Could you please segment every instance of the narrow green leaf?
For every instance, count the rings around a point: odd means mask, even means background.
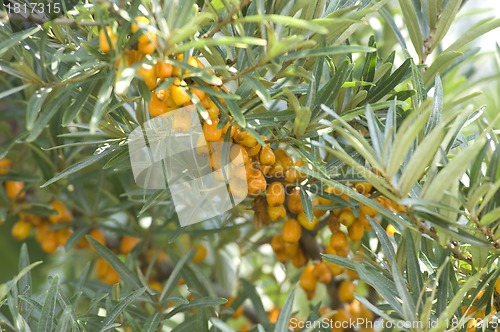
[[[383,251],[389,262],[391,263],[395,262],[395,252],[391,242],[390,241],[388,235],[384,229],[373,219],[371,217],[367,216],[367,218],[376,234],[377,238],[378,238],[381,245]]]
[[[406,196],[410,190],[421,178],[424,174],[430,163],[434,158],[439,148],[446,133],[444,129],[444,124],[432,130],[430,134],[426,136],[422,142],[417,147],[415,151],[406,165],[400,178],[398,184],[401,195]]]
[[[422,32],[421,32],[417,15],[417,11],[413,5],[411,0],[398,0],[402,11],[404,21],[408,29],[408,32],[413,45],[419,57],[422,58],[424,45],[423,41]]]
[[[53,96],[48,104],[40,113],[40,114],[34,123],[29,135],[26,139],[27,142],[33,142],[41,133],[50,121],[55,115],[64,105],[67,101],[68,98],[71,93],[71,88],[67,87],[66,89],[62,90]]]
[[[142,285],[139,279],[132,271],[128,269],[125,265],[120,259],[116,257],[114,253],[106,247],[92,237],[87,235],[86,238],[101,257],[107,261],[112,267],[121,277],[124,283],[135,288],[139,289]]]
[[[379,126],[378,127],[378,122],[372,109],[370,105],[366,105],[365,115],[366,119],[373,149],[380,163],[383,163],[382,153],[382,149],[384,138]]]
[[[257,292],[254,285],[250,282],[242,278],[241,282],[243,287],[243,291],[250,300],[252,304],[256,314],[260,322],[263,323],[268,324],[269,322],[268,316],[263,306],[262,301],[260,296]]]
[[[369,53],[376,52],[376,49],[372,47],[351,45],[339,45],[341,46],[321,47],[306,50],[302,50],[290,53],[284,56],[280,57],[280,61],[286,61],[299,59],[311,57],[328,56],[340,54],[359,53]]]
[[[23,90],[32,85],[33,84],[29,83],[27,84],[21,85],[4,91],[0,93],[0,100],[8,96],[16,93]]]
[[[311,198],[306,191],[304,187],[300,187],[300,196],[303,207],[304,208],[304,212],[309,222],[312,222],[314,217],[312,201]]]
[[[465,298],[468,291],[473,288],[485,273],[487,270],[483,269],[475,274],[467,278],[465,283],[459,288],[457,292],[452,299],[448,304],[445,311],[441,312],[438,321],[448,322],[452,318],[455,312],[463,303],[464,298]],[[442,330],[438,327],[430,329],[430,332],[439,332]]]
[[[69,308],[65,308],[59,320],[58,324],[55,329],[55,332],[65,332],[70,331],[73,329],[71,327],[73,322],[72,315],[72,309],[68,307]]]
[[[369,93],[365,103],[370,103],[378,101],[385,96],[398,85],[404,81],[411,73],[411,59],[407,59],[402,65],[389,76],[386,80],[382,80],[377,83],[376,87],[372,88]]]
[[[37,25],[37,26],[30,29],[21,31],[14,34],[10,35],[8,39],[5,40],[0,43],[0,57],[14,46],[18,45],[20,42],[29,37],[33,35],[42,29],[42,25]]]
[[[222,320],[214,317],[213,317],[211,318],[210,319],[211,323],[218,329],[223,332],[236,332],[235,330]]]
[[[426,182],[420,196],[421,198],[433,201],[440,201],[443,197],[453,181],[458,181],[470,163],[485,143],[485,139],[482,138],[477,140],[474,144],[468,147],[462,151],[452,159],[449,162],[432,180],[430,179]]]
[[[287,331],[289,326],[290,319],[292,312],[294,300],[295,290],[295,288],[292,288],[292,289],[287,297],[286,301],[282,308],[278,317],[274,331],[277,332]]]
[[[435,88],[432,109],[429,118],[424,128],[424,136],[425,136],[440,123],[442,115],[443,107],[443,88],[441,79],[438,73],[435,78],[435,82],[434,86]]]
[[[112,101],[112,93],[114,85],[113,86],[114,75],[109,74],[106,79],[102,83],[102,85],[98,95],[97,101],[94,107],[94,110],[89,124],[91,133],[95,133],[97,130],[98,124],[102,117],[108,104]]]
[[[184,266],[187,262],[191,261],[195,253],[191,250],[182,257],[176,265],[163,288],[162,292],[160,296],[160,301],[164,300],[167,297],[172,293],[177,285],[178,281],[180,278],[180,272]]]
[[[295,28],[309,30],[321,34],[326,34],[330,31],[324,27],[314,23],[314,21],[308,21],[287,16],[283,16],[275,14],[269,14],[267,15],[258,15],[246,16],[238,20],[239,22],[244,23],[250,22],[253,23],[260,23],[264,21],[268,21],[286,26]]]
[[[27,130],[32,130],[36,119],[47,96],[52,92],[52,88],[41,88],[35,92],[33,94],[30,99],[28,103],[26,117],[26,126]]]
[[[111,311],[107,313],[106,317],[101,324],[98,329],[99,332],[103,332],[111,328],[115,321],[124,311],[129,305],[137,299],[146,291],[145,286],[131,293],[126,297],[122,299],[115,305]]]
[[[55,182],[87,167],[97,162],[111,154],[115,152],[114,148],[109,148],[81,162],[75,164],[65,169],[60,173],[40,186],[41,189]]]
[[[341,64],[337,69],[335,73],[332,77],[326,84],[321,87],[316,96],[315,106],[317,105],[315,109],[313,109],[313,118],[317,116],[321,110],[321,104],[333,109],[338,95],[344,82],[346,81],[352,71],[354,66],[349,60],[344,60]]]
[[[431,48],[430,50],[431,52],[436,48],[447,33],[457,14],[462,4],[462,0],[457,0],[453,1],[447,1],[444,9],[439,18],[436,29],[433,36]]]
[[[443,74],[447,70],[454,60],[464,54],[460,52],[444,52],[437,57],[432,63],[430,67],[425,71],[423,78],[424,82],[424,86],[428,89],[433,85],[431,85],[435,80],[435,79],[438,74]]]
[[[454,51],[460,49],[472,41],[476,40],[479,37],[488,32],[500,27],[500,18],[485,20],[481,22],[471,29],[466,30],[456,41],[445,50],[445,52]]]
[[[58,288],[58,282],[59,280],[57,274],[52,280],[47,294],[45,297],[45,301],[42,307],[40,318],[38,322],[37,329],[40,332],[51,331],[53,330],[55,310],[56,304],[56,299]]]
[[[187,304],[180,305],[168,313],[164,315],[163,319],[168,319],[172,317],[178,313],[187,311],[192,309],[206,307],[212,307],[223,304],[227,303],[227,299],[220,297],[203,297],[205,298],[196,299]]]

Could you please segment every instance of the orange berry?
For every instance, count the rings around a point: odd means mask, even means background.
[[[334,233],[338,232],[340,228],[340,223],[335,215],[331,214],[329,217],[328,222],[328,226],[331,232]]]
[[[268,187],[266,191],[266,198],[267,202],[270,206],[274,206],[283,205],[283,204],[285,200],[285,193],[283,185],[279,182],[272,182]]]
[[[290,194],[288,199],[287,206],[289,211],[294,214],[299,214],[303,212],[303,208],[302,201],[300,197],[300,190],[298,189],[293,189]]]
[[[304,212],[298,214],[297,219],[301,226],[308,230],[314,230],[318,222],[318,220],[316,216],[314,216],[312,221],[309,221],[307,217]]]
[[[138,68],[136,72],[138,76],[142,77],[146,85],[149,89],[151,89],[155,88],[157,83],[157,79],[155,69],[156,68],[150,65],[144,64],[142,66]]]
[[[157,94],[152,93],[154,94],[151,95],[151,99],[148,103],[148,109],[150,116],[155,117],[163,114],[167,112],[167,110],[168,110],[166,105],[163,101],[158,98]]]
[[[151,54],[155,52],[156,48],[156,43],[157,39],[155,34],[152,34],[152,40],[151,41],[147,35],[143,35],[139,37],[138,49],[141,53],[146,54]]]
[[[248,179],[248,192],[253,195],[258,195],[264,191],[265,191],[267,183],[264,176],[260,170],[254,170],[249,174]]]
[[[16,199],[21,200],[25,197],[24,186],[24,182],[20,181],[5,181],[5,189],[7,197],[11,200],[12,200]]]
[[[136,237],[128,236],[123,236],[123,237],[120,243],[120,252],[123,254],[127,254],[131,252],[141,241],[141,239]]]
[[[187,92],[187,85],[184,81],[176,80],[175,80],[173,85],[170,88],[170,92],[175,104],[180,106],[185,104],[191,101],[189,94]]]
[[[498,294],[500,294],[500,278],[498,278],[495,283],[495,289]]]
[[[55,252],[58,248],[58,244],[56,232],[51,230],[47,230],[44,235],[40,244],[43,251],[50,254]]]
[[[331,281],[332,277],[332,275],[327,266],[324,262],[317,263],[319,264],[314,265],[314,270],[313,272],[318,281],[322,283],[327,284]]]
[[[195,250],[195,254],[193,257],[192,261],[195,263],[199,263],[203,261],[204,261],[207,256],[207,250],[205,246],[201,244],[197,244],[192,248]]]
[[[354,241],[358,241],[362,239],[364,234],[364,227],[362,222],[358,221],[354,221],[348,228],[348,233],[350,238]]]
[[[293,160],[290,156],[284,149],[279,148],[274,151],[276,158],[276,159],[283,167],[285,171],[289,169],[293,166],[294,166]]]
[[[32,226],[30,223],[23,220],[19,220],[21,221],[16,222],[13,227],[11,231],[12,236],[17,240],[21,241],[25,239],[29,236]]]
[[[341,274],[342,273],[344,269],[343,267],[336,264],[329,262],[327,262],[325,263],[327,267],[332,275],[332,276],[336,276]]]
[[[315,268],[314,265],[310,265],[306,266],[302,273],[300,277],[300,286],[303,290],[312,292],[315,291],[317,284],[317,279],[315,276],[314,272]]]
[[[157,62],[155,66],[155,71],[156,75],[159,79],[163,79],[168,78],[172,76],[173,68],[173,67],[171,64],[162,62]]]
[[[207,96],[205,92],[199,89],[197,89],[193,87],[191,87],[190,91],[201,101],[205,99]],[[218,110],[218,108],[215,104],[209,103],[209,107],[208,108],[214,109],[214,111],[216,110],[218,115],[219,108]],[[216,107],[213,107],[214,106]]]
[[[161,293],[163,288],[163,286],[161,282],[154,280],[150,280],[149,283],[150,288],[151,288],[159,293]]]
[[[68,228],[61,228],[63,229],[59,229],[56,233],[56,236],[58,245],[63,246],[64,246],[72,234],[72,230]]]
[[[100,229],[94,229],[90,231],[89,234],[91,236],[101,244],[105,246],[106,245],[106,241],[104,232]]]
[[[12,162],[8,159],[0,159],[0,175],[4,175],[8,174],[10,169],[12,165]]]
[[[54,201],[50,203],[51,207],[58,213],[54,214],[53,214],[48,217],[50,221],[51,222],[55,224],[58,223],[68,222],[73,220],[73,217],[71,213],[63,203],[59,201]]]
[[[359,278],[359,277],[358,273],[354,270],[348,269],[346,269],[346,273],[349,277],[350,279],[355,280]]]
[[[274,252],[279,252],[283,250],[284,244],[283,238],[282,234],[276,234],[272,237],[271,242],[271,246]]]
[[[259,157],[261,163],[264,165],[272,165],[275,163],[276,159],[275,155],[273,151],[270,147],[266,146],[261,149]]]
[[[299,223],[296,219],[288,219],[283,225],[282,232],[283,236],[283,240],[286,242],[291,242],[293,243],[298,242],[301,236],[302,229]]]
[[[248,153],[249,157],[253,157],[258,155],[262,147],[260,144],[256,144],[255,146],[251,147],[247,147],[246,149]]]
[[[360,211],[360,214],[365,215],[372,217],[373,217],[377,215],[377,211],[373,208],[368,206],[361,206],[359,207]]]
[[[254,136],[248,132],[246,131],[242,131],[244,132],[239,132],[235,133],[234,138],[235,142],[246,147],[254,147],[257,143],[257,142]]]
[[[389,224],[386,228],[386,233],[390,236],[394,236],[394,235],[397,231],[395,227],[391,224]]]
[[[354,188],[357,189],[355,190],[361,194],[367,194],[372,190],[372,186],[370,183],[366,182],[359,182],[354,184]]]
[[[115,49],[116,48],[117,40],[117,35],[113,32],[111,27],[108,26],[104,28],[107,30],[101,29],[99,32],[99,47],[101,51],[102,52],[106,54],[110,52],[111,49]],[[106,32],[108,37],[107,39],[106,34]],[[109,37],[109,42],[108,40]]]
[[[203,131],[205,138],[207,142],[214,142],[220,140],[222,136],[222,129],[218,129],[217,126],[220,120],[216,119],[212,119],[210,125],[208,122],[204,122],[203,125]]]
[[[332,233],[330,240],[330,246],[335,249],[340,249],[348,247],[348,241],[346,235],[342,232]]]
[[[286,210],[284,206],[282,205],[278,205],[280,206],[269,206],[267,207],[267,211],[271,220],[272,221],[276,221],[286,217]]]
[[[352,211],[350,209],[348,210],[342,211],[338,217],[339,222],[343,224],[347,227],[348,227],[354,222],[355,218],[355,217]]]
[[[472,319],[468,321],[467,326],[466,332],[475,332],[477,329],[478,321],[476,319]]]
[[[275,308],[271,310],[268,315],[269,320],[272,324],[276,323],[280,313],[281,309],[277,308]]]
[[[350,281],[346,280],[341,282],[338,288],[338,296],[340,301],[344,303],[349,303],[353,301],[354,299],[355,287],[353,283]]]
[[[236,145],[236,144],[231,147],[230,152],[230,159],[233,164],[237,166],[242,166],[246,164],[250,161],[248,153],[246,149],[239,145]],[[241,161],[243,164],[238,163],[238,156],[241,156]]]
[[[139,26],[143,26],[148,25],[150,24],[150,20],[147,18],[143,16],[138,16],[134,18],[134,22],[132,22],[131,27],[132,34],[133,33],[135,33],[139,31]]]
[[[283,252],[289,257],[293,257],[297,254],[299,247],[298,242],[284,242]]]
[[[307,257],[305,256],[303,251],[299,247],[296,254],[291,259],[292,264],[297,268],[299,268],[306,264],[307,262]]]
[[[95,267],[96,271],[96,275],[105,283],[110,285],[118,283],[120,279],[119,275],[107,261],[101,257],[99,257],[96,261]]]

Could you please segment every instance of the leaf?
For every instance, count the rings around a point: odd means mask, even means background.
[[[475,274],[467,278],[465,283],[459,288],[457,292],[452,299],[448,304],[445,311],[442,312],[437,320],[440,321],[447,322],[453,316],[455,311],[463,304],[463,301],[466,297],[467,292],[474,287],[484,274],[487,270],[483,269]],[[442,331],[438,327],[430,329],[430,332],[437,332]]]
[[[435,80],[435,87],[433,103],[431,112],[428,120],[424,128],[424,137],[433,129],[438,125],[441,120],[443,108],[443,88],[441,79],[439,75],[436,75]]]
[[[443,197],[453,181],[458,181],[461,176],[467,168],[469,164],[485,143],[485,138],[480,138],[472,145],[462,151],[452,159],[448,163],[434,178],[427,180],[421,193],[420,198],[433,201],[440,201]]]
[[[120,276],[125,284],[134,287],[132,288],[140,289],[142,286],[141,282],[137,276],[130,270],[125,265],[122,261],[113,254],[113,252],[92,237],[87,235],[86,238],[101,257],[107,261],[111,266]]]
[[[432,43],[430,50],[431,52],[436,48],[447,33],[457,14],[462,4],[462,0],[456,0],[454,1],[447,1],[446,5],[441,14],[438,21],[436,29],[433,36]]]
[[[93,113],[89,123],[91,133],[95,133],[97,130],[98,124],[101,119],[107,105],[111,102],[112,98],[112,93],[114,85],[113,86],[114,75],[109,74],[103,83],[102,81],[101,89],[98,94],[97,101],[94,107]]]
[[[477,38],[490,31],[496,29],[500,27],[500,18],[490,20],[485,20],[481,22],[471,29],[466,30],[466,32],[461,35],[456,41],[445,50],[445,52],[454,51],[460,49],[472,41],[476,40]]]
[[[464,54],[460,52],[444,52],[437,57],[426,71],[423,78],[424,80],[424,85],[428,90],[431,86],[431,84],[435,79],[438,74],[442,74],[448,69],[455,59],[456,59]]]
[[[384,138],[379,126],[378,125],[377,120],[373,111],[370,105],[367,105],[365,111],[365,115],[372,144],[375,154],[381,163],[385,162],[382,156],[382,149]]]
[[[399,0],[400,7],[402,11],[404,21],[408,29],[408,32],[413,45],[420,59],[422,58],[424,44],[421,30],[420,29],[419,23],[417,15],[417,11],[410,0]]]
[[[322,104],[330,108],[336,109],[334,106],[338,95],[344,82],[346,81],[355,66],[348,60],[344,60],[341,64],[337,69],[335,73],[329,81],[318,91],[315,104],[316,106],[313,110],[313,118],[317,116],[321,109]]]
[[[314,218],[313,208],[312,201],[310,197],[307,193],[304,187],[300,186],[300,196],[304,211],[305,214],[309,222],[312,222]]]
[[[42,29],[41,25],[37,25],[37,26],[27,30],[21,31],[17,33],[10,35],[8,39],[1,42],[0,45],[0,57],[14,46],[18,45],[22,41],[27,38],[33,35]]]
[[[33,142],[41,133],[49,122],[66,102],[68,98],[71,93],[71,88],[67,87],[66,89],[58,91],[52,98],[48,105],[47,104],[34,123],[33,127],[30,131],[29,135],[26,139],[27,142]]]
[[[263,306],[260,295],[257,292],[254,285],[250,282],[242,278],[241,282],[243,287],[243,291],[245,295],[249,298],[252,304],[259,321],[259,322],[263,323],[268,324],[269,322],[268,316]]]
[[[290,292],[283,307],[282,307],[278,317],[274,331],[277,332],[287,331],[288,329],[289,324],[292,312],[295,292],[295,286]]]
[[[37,329],[39,332],[52,331],[54,322],[54,318],[56,303],[56,299],[58,288],[58,282],[59,280],[57,274],[52,280],[42,308],[39,321],[38,322]]]
[[[214,317],[211,317],[210,320],[213,325],[218,329],[223,332],[236,332],[236,331],[222,320]]]
[[[359,53],[367,53],[376,52],[376,48],[372,47],[363,46],[347,45],[338,45],[340,46],[323,47],[319,47],[311,49],[292,52],[284,56],[280,57],[280,61],[287,61],[305,58],[311,57],[328,56],[340,54]]]
[[[227,299],[220,297],[203,297],[205,298],[196,299],[187,304],[183,304],[175,308],[171,311],[163,316],[164,320],[172,317],[178,313],[187,311],[193,309],[203,307],[212,307],[223,304],[227,303]]]
[[[401,66],[390,75],[387,79],[379,81],[375,87],[371,89],[366,100],[365,100],[364,104],[373,102],[378,101],[385,96],[398,85],[404,81],[411,73],[411,59],[407,59]]]
[[[414,112],[407,116],[398,129],[391,150],[390,149],[387,165],[387,175],[390,177],[394,177],[397,172],[401,167],[405,158],[418,135],[425,125],[429,116],[430,110],[426,110],[423,112]]]
[[[55,332],[64,332],[71,331],[71,326],[73,322],[72,315],[72,309],[68,307],[64,309],[64,310],[61,317],[60,318],[57,326],[56,327]]]
[[[137,299],[146,291],[145,286],[131,293],[123,299],[120,299],[117,304],[113,307],[111,311],[107,313],[106,317],[103,321],[99,327],[99,332],[105,331],[111,328],[114,324],[115,319],[133,302]]]
[[[41,88],[35,92],[31,97],[28,103],[26,117],[26,126],[27,130],[32,130],[36,119],[47,96],[52,92],[52,88]]]
[[[400,192],[403,197],[407,196],[411,188],[421,179],[429,165],[434,158],[439,148],[446,133],[444,129],[444,125],[441,125],[433,130],[430,134],[426,136],[422,142],[418,145],[403,171],[398,184]]]
[[[191,261],[195,253],[192,249],[182,257],[177,263],[164,286],[159,299],[161,301],[171,294],[177,286],[178,281],[180,278],[180,273],[182,269],[187,262]]]
[[[23,90],[32,85],[33,84],[30,83],[26,84],[9,89],[0,93],[0,100],[10,95],[18,92]]]
[[[298,138],[302,137],[305,133],[308,126],[309,126],[312,114],[311,110],[307,107],[300,107],[297,111],[296,109],[296,114],[293,125],[293,132],[296,138]]]
[[[381,8],[380,12],[389,25],[400,45],[403,50],[407,50],[406,40],[401,33],[400,29],[395,22],[392,14],[385,8]]]
[[[44,188],[57,181],[81,170],[97,162],[111,154],[115,151],[113,148],[109,148],[83,161],[70,166],[65,169],[57,175],[40,186],[40,188]]]
[[[314,23],[314,20],[308,21],[287,16],[283,16],[275,14],[269,14],[267,15],[256,15],[246,16],[238,19],[239,22],[244,23],[250,22],[251,23],[260,23],[263,21],[269,21],[289,27],[308,30],[321,34],[326,34],[330,31],[324,27]]]

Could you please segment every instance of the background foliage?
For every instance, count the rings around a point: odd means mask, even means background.
[[[3,266],[0,272],[0,326],[6,330],[75,331],[131,330],[230,331],[247,328],[256,331],[286,331],[291,316],[312,322],[332,315],[324,307],[339,311],[343,305],[335,294],[347,271],[332,279],[311,295],[293,285],[302,283],[305,268],[279,262],[270,245],[273,237],[283,231],[283,222],[261,222],[258,198],[251,198],[226,215],[180,229],[168,190],[142,190],[134,184],[127,147],[128,133],[151,117],[147,109],[153,93],[141,76],[141,66],[163,61],[188,71],[188,81],[206,92],[220,109],[220,121],[250,132],[261,144],[284,149],[303,165],[294,168],[306,177],[298,186],[305,217],[311,221],[320,214],[319,223],[309,233],[302,224],[301,248],[310,267],[322,260],[357,272],[356,299],[385,322],[420,321],[424,326],[405,330],[445,331],[454,322],[464,331],[470,319],[493,318],[500,302],[494,288],[498,275],[500,176],[498,140],[499,47],[494,55],[471,46],[477,38],[500,26],[500,18],[476,19],[475,13],[464,13],[462,0],[337,1],[194,0],[134,1],[81,1],[64,15],[46,23],[21,27],[4,19],[0,31],[0,145],[0,158],[11,160],[11,167],[0,175],[0,207]],[[332,232],[326,219],[347,208],[358,219],[364,206],[372,209],[360,241],[349,240],[348,257],[325,251]],[[50,231],[70,230],[63,245],[47,254],[46,233],[21,245],[10,235],[15,224],[28,215],[44,219],[63,218],[64,212],[50,203],[62,201],[70,217],[50,227]],[[157,38],[155,51],[136,63],[127,64],[124,51],[136,49],[141,36],[131,33],[131,25],[138,15],[151,19],[143,33]],[[460,14],[475,23],[455,40],[446,39]],[[98,35],[107,26],[116,36],[116,46],[104,53]],[[176,57],[179,53],[203,59],[206,69],[196,68]],[[24,182],[22,190],[11,198],[8,181]],[[487,75],[481,75],[485,58],[498,60]],[[370,183],[371,195],[358,192],[354,183]],[[123,239],[139,239],[130,250],[122,250]],[[201,117],[207,119],[205,110],[195,102]],[[39,233],[38,221],[31,221],[34,233]],[[212,88],[224,84],[230,93]],[[105,275],[119,278],[106,283]],[[106,266],[104,275],[99,275],[99,266]],[[198,257],[205,248],[208,257]],[[243,316],[236,314],[243,304]],[[164,88],[173,83],[166,78]]]

